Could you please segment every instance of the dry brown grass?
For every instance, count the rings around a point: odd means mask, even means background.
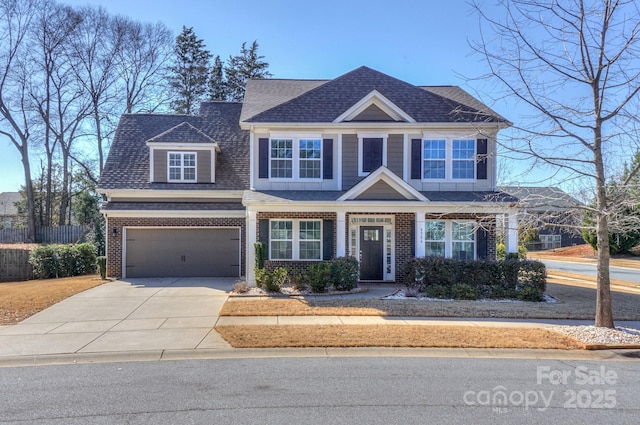
[[[67,278],[0,283],[0,325],[14,324],[23,320],[34,314],[75,294],[107,282],[96,275],[88,275]]]
[[[219,314],[221,316],[385,316],[389,314],[382,310],[372,307],[366,307],[367,301],[372,302],[370,300],[355,298],[352,301],[361,300],[364,306],[318,305],[302,300],[290,298],[292,299],[268,299],[254,300],[234,299],[226,302],[223,306]],[[340,300],[335,300],[334,303],[340,303]]]
[[[431,347],[454,348],[484,348],[561,349],[566,350],[585,349],[584,345],[576,340],[545,329],[501,328],[449,326],[389,325],[290,325],[268,326],[253,325],[251,326],[221,326],[214,328],[235,348],[324,347]]]

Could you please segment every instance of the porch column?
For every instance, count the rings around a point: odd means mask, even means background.
[[[415,212],[415,257],[424,257],[425,255],[425,239],[424,241],[425,233],[425,216],[424,212]]]
[[[254,272],[255,260],[255,252],[254,245],[257,241],[257,213],[254,211],[247,211],[247,223],[246,230],[247,233],[246,238],[247,242],[246,253],[246,274],[245,278],[247,283],[251,284],[255,284],[255,276]]]
[[[343,211],[338,211],[336,221],[336,257],[344,257],[346,254],[346,248],[345,244],[346,236],[346,213]]]
[[[518,231],[517,212],[514,210],[510,210],[507,214],[506,239],[506,249],[508,253],[518,253]]]

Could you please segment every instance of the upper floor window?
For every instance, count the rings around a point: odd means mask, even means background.
[[[423,149],[423,179],[445,179],[446,140],[424,140]]]
[[[319,139],[286,139],[270,139],[270,178],[279,179],[320,179],[322,176],[322,141]]]
[[[467,180],[474,179],[476,174],[476,141],[472,139],[456,139],[452,140],[440,139],[424,139],[422,142],[422,179],[427,180]]]
[[[473,179],[475,175],[475,140],[452,140],[452,179]]]
[[[168,180],[171,182],[193,182],[197,181],[196,152],[170,152],[168,160]]]
[[[361,174],[366,174],[374,171],[382,165],[384,160],[384,138],[380,137],[363,137],[361,140]]]

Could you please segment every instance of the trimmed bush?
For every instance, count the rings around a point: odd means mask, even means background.
[[[327,292],[329,285],[330,287],[331,267],[330,263],[323,262],[313,264],[309,267],[308,276],[308,282],[310,286],[312,292],[318,293],[322,293]]]
[[[516,298],[528,301],[540,301],[544,299],[544,292],[546,288],[546,270],[544,264],[535,261],[511,259],[497,262],[457,260],[434,257],[413,258],[405,264],[404,270],[407,293],[410,297],[419,286],[428,297],[435,298],[472,299],[483,298],[501,299],[505,298],[512,299]]]
[[[431,298],[442,299],[447,299],[451,298],[451,292],[448,286],[441,285],[433,285],[425,288],[424,293],[427,297]]]
[[[283,286],[287,283],[288,277],[288,270],[283,267],[277,267],[269,274],[271,278],[267,279],[264,285],[264,289],[268,292],[280,292]]]
[[[256,242],[254,245],[255,259],[255,267],[258,269],[263,269],[264,267],[265,260],[266,256],[266,247],[264,243],[260,242]]]
[[[352,257],[340,257],[333,260],[330,267],[330,280],[337,291],[349,291],[357,287],[359,272],[359,265],[356,259]]]
[[[102,279],[106,279],[106,270],[107,258],[104,256],[98,256],[96,260],[99,272],[100,275]]]
[[[271,275],[266,269],[262,268],[256,268],[254,271],[255,275],[256,285],[258,288],[262,288],[266,287],[266,286],[271,279]]]
[[[43,279],[51,278],[70,277],[85,274],[94,273],[96,269],[96,253],[95,246],[86,243],[75,245],[47,245],[41,246],[31,251],[29,262],[34,267],[34,275]]]
[[[451,294],[452,298],[462,300],[475,300],[478,298],[477,293],[475,287],[469,284],[463,283],[458,283],[451,286]]]

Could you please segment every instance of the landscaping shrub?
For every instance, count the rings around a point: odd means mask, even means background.
[[[233,287],[233,291],[237,292],[238,293],[245,293],[249,292],[251,288],[249,284],[246,283],[248,282],[242,281],[238,281],[234,283]]]
[[[327,291],[330,284],[331,264],[324,262],[312,264],[309,268],[308,275],[308,282],[310,286],[312,292],[319,293],[323,293]]]
[[[424,285],[425,272],[423,262],[418,258],[412,258],[405,264],[404,271],[405,277],[404,281],[406,288],[405,295],[413,297],[417,297],[419,293],[423,291]]]
[[[452,298],[456,299],[465,300],[475,300],[478,298],[476,290],[472,285],[464,283],[457,283],[451,286],[451,294]]]
[[[254,245],[255,257],[255,265],[257,269],[264,269],[264,265],[266,256],[266,246],[264,243],[260,242],[256,242]]]
[[[267,273],[271,276],[264,282],[264,289],[268,292],[280,292],[283,286],[287,283],[288,277],[288,270],[283,267],[276,267],[271,273]]]
[[[95,272],[96,259],[95,248],[92,244],[79,244],[77,245],[47,245],[41,246],[31,251],[29,262],[34,267],[34,275],[44,279],[48,278],[67,277],[91,273]]]
[[[496,244],[496,256],[497,260],[512,259],[526,259],[528,251],[524,245],[519,245],[517,254],[515,253],[508,253],[507,255],[506,249],[506,245],[502,243]]]
[[[255,275],[256,285],[258,288],[262,288],[266,287],[266,286],[271,279],[271,275],[266,269],[262,268],[256,268],[254,271]]]
[[[449,287],[442,285],[433,285],[425,288],[424,293],[427,297],[431,298],[442,299],[447,299],[451,298],[451,293]]]
[[[511,299],[517,298],[529,301],[539,301],[543,299],[546,286],[546,271],[543,264],[535,261],[512,259],[496,262],[473,260],[457,260],[438,257],[413,258],[406,263],[404,268],[406,292],[409,296],[413,295],[418,287],[429,297],[434,298],[472,299],[485,298],[502,299],[506,298]]]
[[[349,291],[357,287],[359,272],[359,265],[356,259],[352,257],[340,257],[333,260],[330,267],[330,280],[336,290],[343,291]]]
[[[98,256],[96,260],[99,272],[100,275],[102,279],[106,279],[106,270],[107,258],[104,256]]]

